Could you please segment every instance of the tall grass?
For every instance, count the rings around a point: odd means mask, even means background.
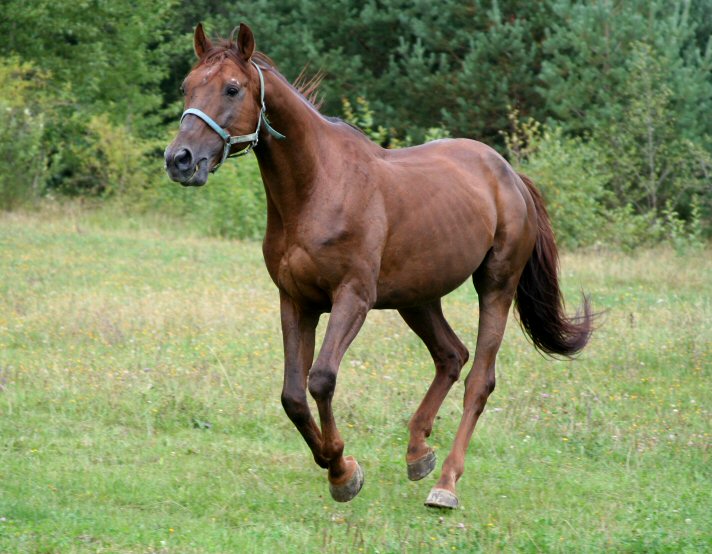
[[[698,552],[712,549],[712,502],[710,490],[710,369],[712,365],[712,257],[709,250],[687,259],[664,248],[627,255],[596,252],[564,255],[562,262],[565,291],[573,310],[580,287],[590,293],[597,309],[606,311],[590,346],[577,361],[556,363],[537,354],[512,319],[498,360],[498,385],[473,438],[459,492],[463,509],[445,514],[421,506],[436,475],[416,484],[407,481],[405,467],[406,424],[434,373],[426,350],[394,312],[373,312],[342,364],[335,401],[336,415],[347,445],[366,470],[366,487],[351,504],[332,503],[325,478],[279,405],[282,360],[277,294],[265,271],[258,243],[199,238],[188,227],[105,220],[77,209],[72,215],[2,214],[0,224],[0,552],[454,552],[501,551],[562,552]],[[466,344],[475,345],[477,312],[474,292],[468,283],[447,298],[444,310]],[[463,386],[457,383],[444,404],[431,438],[441,462],[449,449],[461,411]]]

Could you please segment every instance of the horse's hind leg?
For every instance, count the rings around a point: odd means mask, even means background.
[[[424,478],[434,469],[436,461],[434,451],[426,444],[426,438],[430,436],[434,419],[444,399],[454,383],[459,377],[461,369],[467,361],[469,356],[468,350],[458,338],[445,319],[442,310],[440,300],[428,305],[398,310],[408,325],[421,339],[428,349],[435,363],[436,374],[427,392],[409,423],[410,437],[406,457],[408,468],[408,475],[411,480],[418,480]]]
[[[482,267],[475,274],[474,279],[479,298],[480,315],[476,350],[472,369],[466,378],[465,385],[464,410],[451,452],[444,462],[440,479],[429,495],[425,505],[437,507],[452,508],[459,506],[456,494],[456,483],[464,471],[464,461],[467,448],[476,424],[490,394],[495,389],[495,360],[504,332],[509,312],[520,273],[509,273],[505,279],[499,279],[489,271],[487,267]]]

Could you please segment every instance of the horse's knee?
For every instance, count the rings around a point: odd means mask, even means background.
[[[304,423],[309,420],[309,408],[307,402],[305,393],[302,391],[282,391],[281,401],[282,405],[289,418],[297,425]]]
[[[329,400],[333,397],[336,381],[336,374],[328,368],[314,368],[310,371],[309,376],[308,384],[309,392],[316,401]]]
[[[458,365],[449,365],[443,368],[442,372],[451,383],[454,383],[459,380],[461,372],[462,366]]]
[[[461,371],[466,362],[469,354],[465,348],[464,356],[463,353],[454,349],[446,352],[437,357],[436,362],[436,368],[438,372],[444,375],[452,383],[456,382],[460,377]]]

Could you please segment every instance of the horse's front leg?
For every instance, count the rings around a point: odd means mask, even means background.
[[[307,376],[314,357],[315,335],[319,314],[306,310],[298,305],[284,293],[280,291],[280,305],[284,352],[284,381],[281,401],[287,415],[297,428],[312,451],[316,463],[323,468],[328,468],[328,461],[322,456],[322,438],[321,433],[311,414],[306,395]]]
[[[348,347],[359,331],[372,304],[372,296],[364,286],[345,285],[341,287],[334,298],[330,317],[320,353],[309,373],[308,387],[317,405],[322,429],[322,456],[328,463],[328,477],[332,496],[336,501],[347,502],[357,495],[363,484],[363,472],[354,458],[343,456],[344,444],[337,429],[332,409],[332,399],[335,391],[336,379],[340,363]]]

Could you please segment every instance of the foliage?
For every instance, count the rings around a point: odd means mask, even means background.
[[[451,138],[451,134],[449,130],[442,126],[438,127],[431,127],[425,130],[424,138],[424,142],[432,141],[447,138]]]
[[[516,169],[530,177],[543,194],[559,243],[569,248],[598,244],[630,251],[641,246],[650,246],[661,240],[667,241],[680,253],[700,248],[704,245],[702,207],[698,196],[693,195],[688,220],[680,217],[671,200],[667,200],[659,218],[654,210],[637,210],[629,203],[621,205],[619,199],[628,197],[610,185],[619,182],[620,175],[612,173],[605,155],[607,151],[594,141],[566,137],[561,127],[549,127],[530,119],[520,120],[515,110],[510,115],[511,132],[504,135],[508,153]],[[626,157],[622,151],[613,170],[619,170],[621,161]]]
[[[691,215],[688,221],[682,220],[672,205],[672,201],[668,200],[663,211],[663,215],[664,219],[662,224],[664,236],[677,253],[681,255],[688,255],[696,251],[701,251],[704,247],[703,234],[701,222],[701,211],[699,198],[694,196],[690,206]]]
[[[548,19],[548,4],[514,1],[500,4],[486,0],[464,3],[404,2],[400,0],[382,0],[377,3],[340,0],[326,4],[309,0],[290,0],[276,4],[264,0],[242,5],[226,4],[208,19],[214,29],[228,29],[242,19],[258,30],[258,46],[274,58],[288,77],[294,78],[305,64],[324,70],[327,76],[323,84],[326,113],[339,113],[341,98],[368,97],[377,120],[387,129],[395,129],[397,137],[410,135],[415,142],[421,142],[430,127],[446,127],[455,135],[481,138],[496,142],[500,123],[506,123],[507,104],[518,104],[533,94],[539,50],[538,43]],[[197,10],[191,25],[203,14]],[[529,112],[530,102],[524,102],[523,110]]]
[[[398,137],[395,129],[385,129],[381,124],[375,127],[374,113],[368,101],[364,97],[358,96],[355,102],[355,106],[346,98],[342,99],[343,118],[348,123],[362,130],[369,139],[376,143],[389,148],[398,148],[412,146],[413,140],[409,134],[402,138]],[[441,126],[427,128],[424,133],[423,140],[425,142],[451,137],[450,131]]]
[[[608,157],[608,166],[612,168],[611,185],[617,197],[633,204],[639,212],[659,213],[663,205],[669,202],[676,206],[689,204],[689,197],[701,193],[706,189],[712,190],[712,180],[703,169],[712,167],[712,155],[691,139],[685,136],[673,107],[673,93],[670,82],[664,74],[663,61],[655,57],[650,45],[636,44],[626,65],[629,78],[623,86],[621,102],[616,108],[617,114],[604,129],[597,130],[595,136]]]
[[[80,164],[79,170],[65,181],[65,185],[71,190],[78,190],[106,196],[124,195],[129,198],[139,193],[140,189],[149,185],[149,176],[146,166],[150,144],[131,135],[125,126],[112,125],[105,114],[91,118],[87,125],[85,139],[81,144],[74,144],[69,147]]]
[[[608,188],[614,193],[612,206],[619,209],[631,204],[635,213],[662,217],[663,208],[669,200],[678,212],[688,219],[691,197],[696,194],[702,198],[701,211],[709,229],[712,210],[709,199],[712,188],[712,119],[707,116],[712,109],[712,39],[695,34],[705,21],[689,14],[712,15],[712,4],[708,2],[635,1],[622,3],[605,1],[582,3],[562,0],[552,4],[556,15],[544,45],[545,56],[541,74],[543,84],[540,89],[550,111],[567,132],[589,137],[604,156],[610,177]]]
[[[0,59],[0,167],[0,210],[12,210],[32,200],[42,186],[45,172],[46,156],[42,142],[45,123],[45,111],[50,107],[44,90],[47,85],[48,75],[27,62],[21,62],[16,58]]]
[[[78,111],[84,114],[107,113],[113,124],[125,125],[133,132],[137,131],[152,134],[158,120],[148,116],[160,109],[162,99],[156,88],[165,74],[165,60],[170,54],[161,48],[168,30],[166,25],[174,0],[149,1],[145,0],[102,2],[94,0],[35,0],[30,4],[21,0],[4,0],[0,29],[4,51],[18,55],[52,74],[53,92],[61,96],[67,114]]]
[[[242,20],[254,27],[258,47],[270,55],[287,78],[294,79],[304,66],[323,73],[324,113],[342,115],[377,142],[391,149],[451,135],[479,139],[506,153],[510,110],[544,124],[539,137],[532,137],[532,151],[520,161],[542,181],[566,245],[585,245],[594,240],[628,246],[664,239],[670,212],[689,226],[693,221],[692,198],[698,197],[698,225],[705,237],[712,235],[712,100],[712,3],[708,0],[648,0],[580,2],[576,0],[443,2],[286,0],[276,4],[268,0],[236,4],[225,0],[108,2],[66,0],[27,2],[6,0],[0,22],[0,39],[6,55],[17,56],[17,64],[31,63],[46,93],[40,103],[33,92],[29,115],[18,107],[3,127],[0,151],[16,151],[8,136],[25,128],[23,154],[33,159],[31,172],[4,178],[3,198],[15,197],[5,207],[45,192],[116,199],[143,211],[148,205],[187,217],[197,212],[216,221],[195,224],[220,235],[255,236],[263,202],[259,186],[249,177],[250,187],[218,192],[209,187],[198,192],[176,188],[157,205],[152,191],[167,189],[160,171],[160,154],[180,112],[179,84],[194,62],[191,33],[197,21],[204,20],[211,35],[225,35]],[[584,192],[573,187],[574,169],[589,170]],[[617,229],[636,230],[640,235],[624,237]],[[243,210],[240,217],[227,213],[231,205]],[[566,182],[564,191],[553,186],[554,181]]]
[[[161,117],[163,98],[158,87],[167,72],[165,61],[171,54],[166,48],[167,23],[174,0],[101,2],[94,0],[38,0],[29,4],[20,0],[3,1],[3,16],[0,20],[0,34],[4,51],[17,55],[49,75],[47,85],[53,97],[53,111],[45,114],[42,142],[48,165],[44,180],[36,189],[72,194],[97,194],[117,185],[120,189],[127,184],[128,172],[142,165],[140,159],[144,146],[140,139],[162,136]],[[115,153],[119,156],[129,156],[131,167],[125,171],[116,166],[106,169],[97,166]],[[117,132],[115,137],[108,136],[111,129]]]
[[[389,136],[389,132],[381,125],[374,129],[374,114],[367,100],[360,96],[356,98],[355,107],[345,96],[342,100],[342,108],[344,120],[348,123],[362,130],[367,137],[378,144],[383,145],[392,140]]]
[[[660,242],[663,234],[660,222],[652,212],[642,213],[637,213],[631,204],[608,209],[607,214],[607,225],[601,229],[599,235],[601,244],[605,246],[631,253],[642,247],[650,247]]]
[[[266,221],[266,205],[265,194],[256,159],[252,154],[245,158],[232,162],[213,175],[209,183],[203,190],[193,189],[187,192],[193,197],[188,199],[189,210],[187,221],[203,229],[205,234],[230,238],[246,238],[259,239],[263,238]],[[178,184],[172,183],[168,186],[180,188]]]
[[[531,119],[519,121],[515,111],[510,116],[512,131],[505,136],[505,142],[516,169],[531,178],[544,197],[559,243],[570,248],[592,244],[602,239],[601,232],[606,221],[605,206],[607,176],[599,152],[590,144],[579,138],[565,138],[561,127],[548,128]]]
[[[572,0],[557,0],[551,3],[555,14],[547,29],[547,37],[543,44],[544,56],[540,77],[542,81],[540,92],[552,117],[565,123],[567,129],[578,131],[591,131],[600,126],[604,127],[620,116],[619,108],[641,74],[631,75],[634,65],[640,63],[641,48],[647,48],[647,56],[659,65],[654,86],[669,87],[673,92],[673,112],[682,120],[687,138],[709,135],[712,128],[709,118],[701,117],[710,107],[712,82],[709,74],[712,52],[709,36],[703,42],[695,40],[694,33],[703,20],[689,18],[691,3],[712,16],[712,4],[705,2],[652,0],[576,2]]]
[[[186,227],[200,235],[217,236],[228,238],[259,239],[263,236],[266,223],[266,199],[256,159],[253,154],[248,156],[227,162],[211,177],[206,185],[198,188],[184,187],[171,181],[165,176],[162,167],[155,167],[154,171],[161,176],[153,175],[153,182],[158,183],[144,192],[142,197],[132,204],[139,205],[143,213],[154,211],[167,214],[180,219]]]

